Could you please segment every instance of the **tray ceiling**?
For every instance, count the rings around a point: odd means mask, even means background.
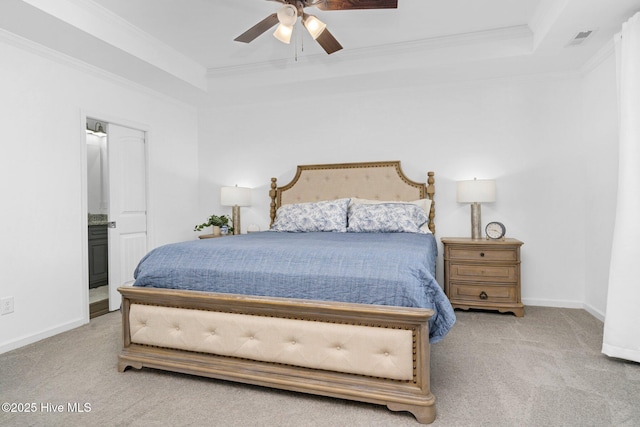
[[[399,0],[397,9],[333,11],[306,9],[321,19],[345,48],[329,57],[305,32],[299,31],[290,45],[281,44],[268,31],[249,44],[234,42],[234,38],[265,17],[279,9],[280,3],[262,0],[3,0],[0,4],[0,28],[5,39],[15,37],[41,45],[72,58],[153,88],[161,87],[187,94],[208,93],[226,79],[250,79],[255,82],[272,80],[283,74],[288,78],[313,79],[400,69],[439,69],[444,76],[452,70],[479,68],[514,74],[577,71],[604,49],[610,49],[612,37],[620,28],[622,23],[640,9],[640,0]],[[571,43],[575,36],[592,31],[581,43]]]

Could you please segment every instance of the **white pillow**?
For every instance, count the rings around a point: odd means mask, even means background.
[[[360,204],[364,205],[387,204],[413,204],[421,207],[424,211],[428,219],[429,216],[432,202],[430,199],[420,199],[412,201],[382,201],[376,200],[355,198],[351,198],[349,208],[355,205]],[[421,232],[426,233],[431,233],[428,220],[427,219],[427,223],[420,227]]]
[[[347,232],[347,211],[350,199],[346,198],[329,201],[314,202],[283,205],[277,211],[275,220],[271,229],[275,231],[288,232]]]

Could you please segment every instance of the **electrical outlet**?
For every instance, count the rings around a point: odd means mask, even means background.
[[[15,298],[11,297],[0,298],[0,315],[4,315],[8,314],[13,313],[14,309],[14,299]]]

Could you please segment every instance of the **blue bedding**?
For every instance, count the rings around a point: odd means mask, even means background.
[[[236,236],[192,241],[166,245],[152,250],[140,262],[135,272],[135,286],[192,290],[251,295],[323,300],[396,306],[431,308],[435,313],[430,322],[430,342],[434,343],[442,339],[455,322],[455,316],[448,299],[435,279],[437,247],[433,234],[395,233],[283,233],[270,231]]]

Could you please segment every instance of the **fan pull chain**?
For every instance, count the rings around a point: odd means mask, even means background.
[[[295,34],[294,33],[295,41],[295,62],[299,61],[298,60],[298,35],[300,32],[299,33],[298,28],[297,24],[294,28]]]
[[[303,31],[299,31],[297,26],[298,25],[294,26],[294,30],[295,34],[294,33],[295,43],[295,52],[294,57],[296,63],[298,60],[298,41],[300,44],[300,52],[303,53],[304,51],[304,36]]]

